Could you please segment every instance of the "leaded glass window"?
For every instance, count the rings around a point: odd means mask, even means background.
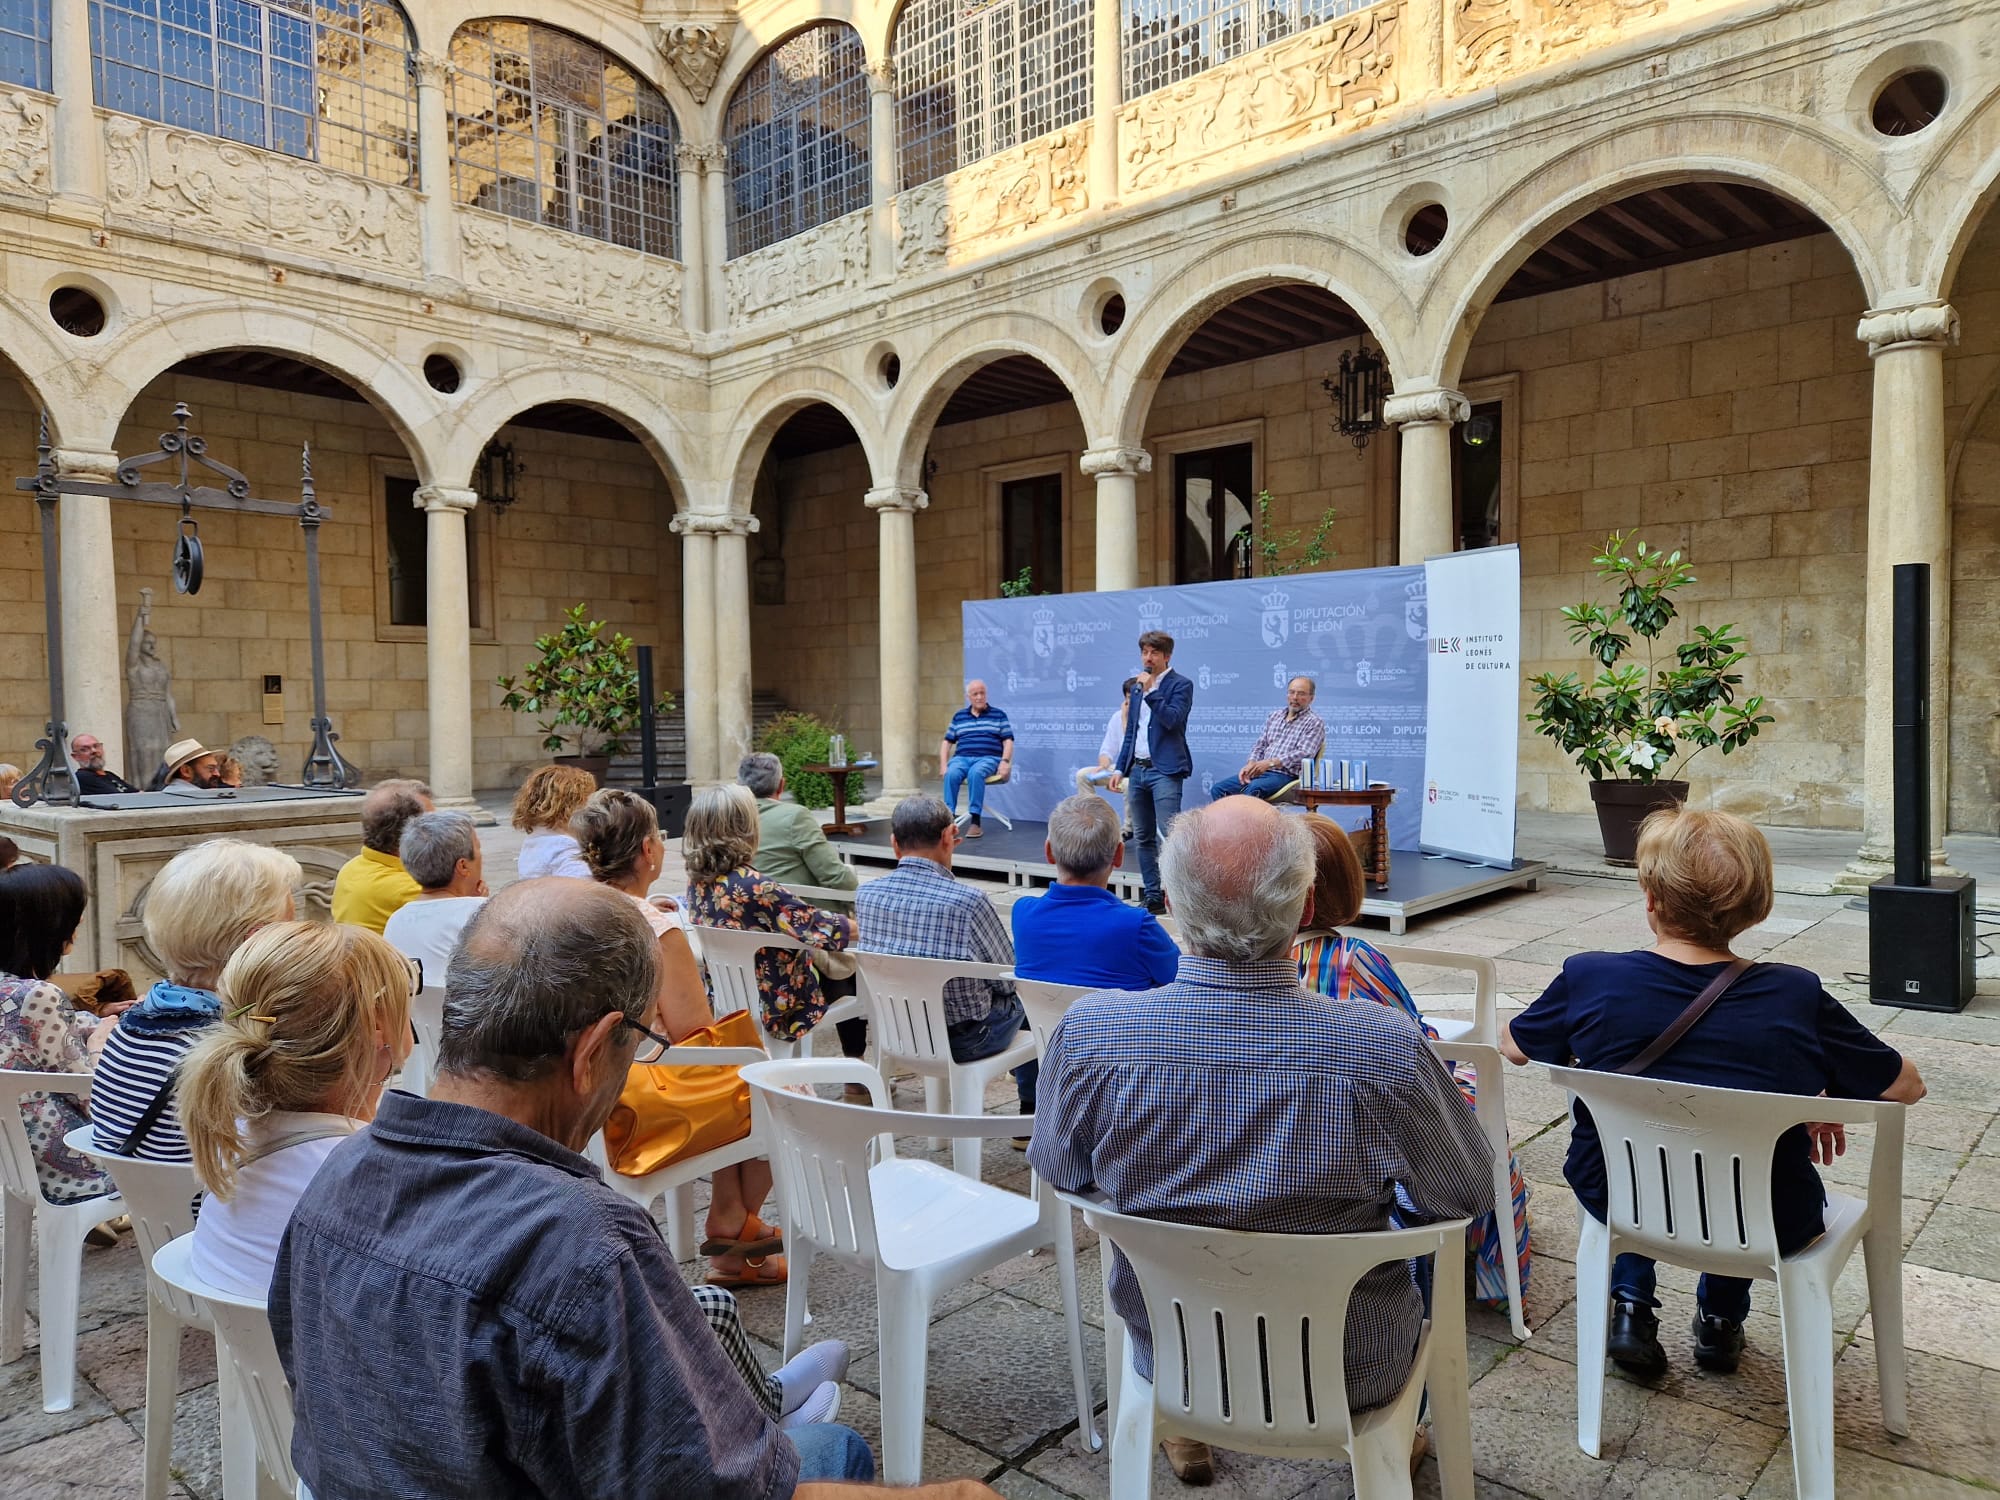
[[[1092,107],[1093,11],[1091,0],[909,0],[898,17],[894,34],[901,186],[907,189],[1086,118]]]
[[[731,258],[778,242],[869,205],[871,194],[869,151],[869,93],[863,45],[851,27],[822,22],[798,32],[759,58],[738,84],[730,100],[724,125],[731,193],[728,254]]]
[[[678,258],[677,125],[663,96],[625,64],[588,41],[554,28],[518,20],[480,20],[463,25],[451,40],[450,126],[453,144],[453,189],[456,201],[670,258]]]
[[[400,7],[385,0],[89,0],[95,96],[99,106],[205,134],[312,160],[332,169],[394,184],[414,184],[416,173],[414,81],[410,27]],[[13,0],[0,0],[0,18],[14,10]]]
[[[1303,30],[1368,7],[1378,0],[1124,0],[1123,92],[1126,99],[1139,97]]]
[[[48,92],[51,88],[50,13],[51,0],[0,0],[0,83]]]

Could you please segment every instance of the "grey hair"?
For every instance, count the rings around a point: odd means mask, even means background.
[[[435,890],[450,884],[459,861],[475,859],[478,847],[475,827],[469,815],[458,811],[434,811],[411,819],[403,830],[398,853],[408,874],[425,890]]]
[[[448,966],[439,1059],[440,1071],[459,1077],[528,1082],[548,1075],[563,1058],[570,1038],[614,1010],[633,1023],[642,1023],[655,1000],[661,964],[658,940],[632,899],[607,887],[557,876],[514,883],[486,902],[467,925]]]
[[[1311,676],[1304,674],[1297,674],[1290,679],[1287,685],[1289,688],[1290,682],[1303,682],[1308,686],[1310,696],[1316,698],[1317,687],[1316,680]]]
[[[1093,876],[1110,868],[1120,844],[1120,822],[1107,800],[1093,794],[1069,796],[1052,809],[1047,827],[1047,840],[1056,866],[1062,874],[1076,876]]]
[[[694,795],[683,825],[682,855],[690,883],[720,880],[736,869],[754,863],[758,841],[759,823],[754,799],[749,789],[741,785],[720,784],[704,788]]]
[[[423,781],[399,778],[381,781],[365,795],[361,811],[364,846],[381,853],[398,854],[404,826],[427,810],[425,804],[431,800],[431,789]]]
[[[891,823],[892,836],[897,844],[907,849],[933,848],[941,842],[945,830],[954,823],[952,812],[939,797],[920,793],[902,800],[894,810]]]
[[[776,797],[783,782],[783,765],[778,756],[767,752],[753,752],[742,757],[738,767],[738,780],[758,799],[770,799]]]
[[[1177,816],[1161,856],[1162,879],[1185,951],[1198,956],[1240,963],[1288,955],[1315,874],[1314,848],[1304,820],[1268,810],[1249,827],[1229,804],[1243,800],[1234,798]]]

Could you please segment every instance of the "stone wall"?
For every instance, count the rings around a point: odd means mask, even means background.
[[[1952,531],[1949,827],[1954,831],[2000,833],[2000,693],[1995,693],[2000,661],[2000,401],[1994,400],[2000,377],[2000,215],[1989,215],[1974,239],[1953,294],[1965,324],[1964,344],[1946,363],[1946,430],[1950,437]]]

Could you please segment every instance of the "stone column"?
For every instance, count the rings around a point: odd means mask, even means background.
[[[728,243],[729,218],[728,201],[727,148],[719,142],[703,147],[703,220],[708,317],[707,327],[710,332],[724,328],[728,322],[726,267],[729,258]]]
[[[1384,404],[1384,423],[1400,430],[1401,454],[1399,562],[1418,565],[1428,556],[1451,552],[1456,546],[1451,437],[1454,425],[1468,418],[1470,403],[1457,391],[1431,387],[1393,394]]]
[[[704,149],[682,142],[675,148],[678,177],[680,258],[684,269],[681,303],[682,325],[691,333],[703,332],[707,326],[707,274],[710,266],[705,238]]]
[[[1944,350],[1959,339],[1959,315],[1947,304],[1932,304],[1867,312],[1856,330],[1874,361],[1870,465],[1864,675],[1859,694],[1865,705],[1863,839],[1861,851],[1837,881],[1837,889],[1855,890],[1893,871],[1892,705],[1893,621],[1892,567],[1901,563],[1931,563],[1931,765],[1933,866],[1943,866],[1941,843],[1947,804],[1945,774],[1948,720],[1950,584],[1950,509],[1945,480]]]
[[[1110,446],[1091,447],[1081,456],[1081,471],[1096,482],[1096,562],[1095,587],[1099,592],[1137,588],[1139,549],[1137,497],[1137,476],[1151,471],[1151,456],[1141,447]]]
[[[426,514],[426,661],[428,682],[429,780],[438,807],[474,807],[471,665],[471,626],[467,547],[467,523],[479,500],[476,490],[436,485],[418,488],[412,502]]]
[[[156,766],[126,766],[122,701],[124,623],[119,616],[110,504],[107,497],[63,493],[58,504],[63,672],[65,715],[69,736],[87,729],[105,743],[107,767],[123,771],[127,779],[142,787]],[[54,453],[59,489],[63,478],[107,485],[116,481],[117,454],[109,452],[57,448]]]
[[[880,756],[884,803],[898,800],[919,790],[918,729],[920,696],[918,590],[914,528],[914,515],[929,503],[923,490],[882,487],[868,490],[864,503],[879,515],[880,665],[880,695],[883,749]]]
[[[1116,207],[1120,196],[1118,133],[1118,117],[1122,101],[1122,40],[1121,23],[1125,8],[1123,0],[1094,0],[1092,132],[1089,159],[1089,189],[1091,206],[1101,209]]]
[[[698,784],[716,780],[716,639],[714,535],[706,524],[718,518],[685,513],[674,516],[670,528],[682,538],[683,653],[684,663],[681,701],[684,723],[688,782]]]
[[[876,286],[892,281],[895,265],[895,198],[899,185],[895,111],[895,67],[893,59],[884,59],[867,64],[870,99],[870,156],[872,187],[869,281]]]
[[[745,515],[710,517],[714,534],[714,649],[716,680],[717,774],[720,779],[733,780],[741,757],[750,751],[752,734],[752,644],[747,536],[759,528],[756,517]]]
[[[56,3],[51,10],[51,86],[58,99],[55,110],[50,155],[56,197],[78,207],[87,205],[98,215],[104,191],[102,138],[95,110],[88,6],[76,3]],[[115,724],[103,732],[123,735]],[[109,756],[111,741],[107,739],[107,764],[117,765]]]
[[[422,223],[425,272],[430,278],[461,281],[459,242],[451,182],[451,137],[448,119],[448,87],[450,71],[448,57],[422,52],[415,58],[419,183],[423,201]]]

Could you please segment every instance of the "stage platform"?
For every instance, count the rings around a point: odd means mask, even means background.
[[[1509,888],[1535,890],[1549,866],[1539,861],[1516,861],[1511,870],[1400,849],[1392,854],[1390,886],[1385,890],[1370,888],[1361,915],[1385,920],[1392,935],[1403,935],[1412,919]],[[961,841],[953,855],[954,869],[1003,879],[1009,885],[1032,889],[1053,884],[1057,873],[1045,857],[1046,824],[1017,820],[1011,830],[989,817],[982,838]],[[832,845],[849,864],[893,866],[887,818],[878,818],[864,825],[860,835],[829,837]],[[1127,841],[1124,866],[1114,873],[1110,888],[1123,898],[1136,900],[1141,892],[1135,843]]]

